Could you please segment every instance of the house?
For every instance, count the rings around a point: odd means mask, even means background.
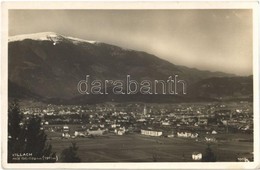
[[[198,137],[198,133],[192,133],[191,136],[191,138],[197,138]]]
[[[221,120],[222,124],[224,125],[228,125],[228,120]]]
[[[172,134],[167,135],[168,138],[173,138],[175,136]]]
[[[239,162],[253,162],[254,158],[253,157],[253,152],[249,153],[244,153],[238,154],[236,160]]]
[[[63,131],[65,132],[69,132],[69,128],[66,124],[64,127],[63,125]]]
[[[125,127],[121,127],[123,128],[119,128],[115,129],[115,133],[118,135],[122,135],[125,134],[126,130]]]
[[[46,114],[49,116],[55,114],[52,112],[47,112]]]
[[[199,118],[198,123],[200,125],[207,125],[208,123],[208,119],[206,118]]]
[[[177,136],[179,137],[190,138],[197,138],[198,137],[198,133],[184,132],[177,132]]]
[[[120,127],[120,124],[114,124],[116,123],[112,124],[111,123],[111,128],[115,128]]]
[[[86,133],[77,131],[75,131],[74,134],[75,137],[85,137],[86,135]]]
[[[141,133],[142,135],[153,136],[162,136],[162,131],[148,130],[141,129]]]
[[[250,160],[248,158],[244,157],[238,157],[237,160],[239,162],[250,162]]]
[[[217,134],[217,131],[213,130],[212,133],[213,135]]]
[[[137,122],[145,122],[147,120],[143,118],[140,119],[138,119]]]
[[[198,152],[193,152],[192,155],[192,159],[198,161],[202,159],[202,153]]]
[[[105,130],[96,129],[98,130],[87,130],[88,135],[99,136],[103,135],[104,131]]]
[[[160,123],[164,126],[168,126],[171,125],[169,121],[164,121]]]
[[[216,142],[216,138],[212,137],[205,137],[206,142]]]
[[[62,133],[62,137],[65,138],[70,138],[70,134],[65,132],[66,133]]]

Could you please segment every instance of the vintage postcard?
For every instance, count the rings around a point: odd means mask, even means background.
[[[2,54],[1,58],[2,94],[2,144],[1,149],[3,168],[41,168],[136,169],[259,169],[259,58],[258,47],[259,5],[258,1],[244,2],[147,2],[2,2]]]

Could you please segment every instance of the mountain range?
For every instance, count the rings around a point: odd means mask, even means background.
[[[240,99],[252,100],[253,92],[253,76],[242,77],[222,72],[203,71],[195,68],[190,68],[174,64],[149,53],[127,49],[106,43],[84,40],[65,36],[50,32],[38,33],[9,37],[8,46],[8,92],[9,98],[14,98],[38,100],[54,103],[79,104],[86,103],[94,103],[110,101],[123,102],[131,101],[150,102],[171,102],[202,101],[207,101],[229,99],[229,100]],[[92,79],[107,80],[120,80],[125,79],[126,75],[131,75],[136,81],[147,80],[158,80],[162,79],[166,80],[169,76],[176,75],[187,82],[187,95],[183,96],[177,95],[146,95],[138,94],[130,96],[128,95],[105,95],[101,96],[89,95],[80,95],[77,89],[77,85],[80,80],[85,79],[85,75],[91,75]]]

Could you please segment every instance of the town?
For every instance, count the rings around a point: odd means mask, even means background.
[[[108,103],[92,105],[58,105],[46,104],[38,106],[23,106],[21,109],[27,119],[31,116],[36,115],[41,117],[43,128],[52,142],[59,139],[63,139],[60,143],[67,140],[77,140],[81,141],[85,139],[119,136],[117,139],[124,138],[124,136],[140,136],[140,138],[152,138],[158,143],[162,145],[164,138],[168,140],[179,140],[193,142],[197,142],[203,144],[220,145],[226,143],[231,143],[235,141],[239,144],[246,144],[249,152],[239,153],[239,150],[234,150],[235,158],[226,158],[236,161],[253,161],[253,107],[251,102],[225,102],[225,104],[219,102],[211,103],[199,103],[163,104],[141,103]],[[198,152],[195,147],[191,152],[191,160],[195,161],[201,159],[202,155],[202,151]],[[222,161],[230,161],[224,159]]]

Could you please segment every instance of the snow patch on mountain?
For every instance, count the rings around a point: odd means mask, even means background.
[[[22,41],[26,39],[36,40],[43,41],[52,41],[53,43],[53,45],[55,45],[59,42],[66,40],[68,40],[75,44],[83,43],[84,42],[93,44],[97,43],[96,41],[92,41],[80,39],[78,38],[68,37],[61,35],[58,34],[53,32],[41,32],[43,33],[27,34],[26,34],[14,36],[9,37],[8,42]]]
[[[75,43],[77,44],[81,42],[85,42],[93,44],[97,43],[97,41],[84,40],[82,39],[71,37],[66,37],[71,40]]]
[[[51,32],[41,32],[43,33],[30,34],[26,34],[13,36],[9,37],[9,42],[18,41],[22,41],[26,39],[39,40],[43,40],[41,41],[48,40],[56,39],[60,36],[58,34]]]

